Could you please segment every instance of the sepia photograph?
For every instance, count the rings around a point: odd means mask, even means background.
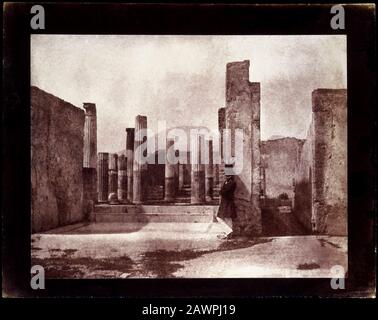
[[[2,197],[2,298],[45,301],[88,299],[108,316],[109,307],[103,308],[98,300],[119,302],[128,318],[152,317],[210,316],[239,318],[245,310],[249,316],[253,300],[258,300],[264,313],[281,309],[268,307],[269,300],[296,304],[300,299],[311,310],[324,312],[314,304],[335,300],[376,301],[376,221],[377,215],[376,72],[375,3],[354,4],[108,3],[26,3],[6,2],[3,6]]]
[[[30,40],[31,198],[31,264],[43,266],[47,279],[157,278],[346,278],[348,269],[347,150],[347,39],[344,35],[106,35],[32,34]]]

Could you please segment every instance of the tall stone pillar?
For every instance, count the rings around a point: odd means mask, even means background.
[[[143,157],[143,152],[141,146],[147,139],[145,130],[147,129],[147,116],[136,115],[135,128],[134,153],[133,178],[133,203],[138,204],[143,203],[146,199],[146,183],[147,163],[142,164],[141,160]]]
[[[167,139],[166,146],[166,152],[165,173],[165,195],[164,200],[168,202],[170,202],[174,200],[175,196],[175,167],[176,165],[172,163],[172,159],[174,158],[174,140],[172,139]]]
[[[97,165],[97,128],[96,109],[96,105],[93,103],[83,103],[83,107],[85,110],[84,136],[83,164],[83,168],[91,168],[96,169]]]
[[[127,203],[127,159],[124,155],[120,155],[118,158],[118,200],[123,203]]]
[[[109,155],[109,174],[108,172],[109,178],[109,183],[108,190],[109,194],[108,199],[111,202],[116,202],[118,198],[117,199],[118,179],[118,167],[117,169],[118,161],[118,155],[114,153],[113,153]]]
[[[227,63],[226,80],[226,128],[234,132],[235,128],[243,130],[243,144],[242,148],[243,164],[240,172],[234,177],[237,185],[235,192],[235,201],[237,217],[234,226],[234,233],[252,236],[250,235],[259,235],[262,229],[261,220],[261,213],[259,200],[260,190],[260,83],[249,83],[249,68],[250,64],[248,60],[240,62]],[[232,149],[236,150],[235,145],[235,134],[231,134]]]
[[[126,147],[127,169],[127,198],[128,202],[132,202],[133,200],[133,173],[134,153],[134,149],[135,129],[133,128],[126,128]]]
[[[179,163],[176,163],[174,166],[174,181],[175,195],[177,195],[179,191]]]
[[[206,201],[211,201],[213,198],[214,179],[213,158],[213,141],[211,140],[206,140],[205,143],[206,152],[208,153],[207,160],[205,166],[205,187]]]
[[[203,142],[204,140],[202,135],[198,135],[193,143],[191,143],[191,166],[192,170],[191,175],[191,204],[201,204],[205,202],[205,173],[204,164],[201,163],[203,156],[201,151],[203,150]]]
[[[178,166],[179,174],[179,191],[183,188],[184,184],[184,164],[178,164],[179,168]]]
[[[260,233],[262,229],[261,220],[261,207],[260,203],[261,187],[261,177],[260,173],[261,163],[261,151],[260,120],[260,83],[256,82],[252,82],[250,85],[252,112],[251,136],[252,144],[252,150],[251,154],[252,158],[251,168],[252,172],[252,197],[251,202],[253,211],[256,212],[256,224],[257,228],[255,229],[256,233]]]
[[[108,162],[109,158],[109,154],[107,153],[98,153],[97,164],[97,184],[98,202],[100,203],[104,203],[108,201],[108,168],[109,166]]]
[[[94,205],[98,201],[97,188],[97,133],[96,112],[96,108],[95,104],[91,103],[84,103],[83,106],[85,110],[84,135],[83,140],[84,145],[83,150],[83,205],[86,216],[89,216],[92,210]]]
[[[221,108],[219,109],[218,110],[218,128],[220,136],[219,143],[220,141],[220,149],[219,147],[220,153],[219,176],[219,185],[222,186],[225,180],[224,171],[224,162],[223,141],[223,131],[226,127],[226,110],[225,108]]]
[[[183,168],[184,174],[183,172],[184,178],[184,185],[188,186],[189,185],[190,187],[191,181],[191,154],[189,150],[187,153],[188,159],[186,164],[183,164]]]
[[[219,172],[219,164],[215,164],[213,165],[214,173],[214,186],[219,186],[220,179]]]

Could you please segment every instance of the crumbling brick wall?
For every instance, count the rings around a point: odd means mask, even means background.
[[[83,143],[84,111],[71,104],[41,90],[36,87],[31,87],[31,199],[32,221],[32,232],[40,232],[56,227],[80,221],[84,218],[83,207]]]

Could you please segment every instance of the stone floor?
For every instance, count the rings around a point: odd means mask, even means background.
[[[88,224],[82,223],[61,228],[32,236],[32,263],[45,266],[47,278],[137,278],[141,277],[160,278],[183,277],[188,278],[239,277],[253,278],[276,277],[332,277],[331,268],[335,265],[342,265],[347,272],[347,237],[309,236],[262,237],[261,238],[223,241],[218,239],[218,235],[224,231],[219,223],[151,223],[147,224],[135,223],[92,223]]]

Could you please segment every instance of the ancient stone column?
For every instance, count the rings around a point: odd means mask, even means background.
[[[219,147],[220,153],[220,158],[221,162],[219,165],[219,185],[222,186],[225,180],[224,171],[224,163],[223,144],[223,131],[226,127],[226,110],[225,108],[222,108],[218,109],[218,128],[220,136],[219,143],[220,141],[220,149]]]
[[[243,161],[241,167],[237,161],[233,171],[241,169],[237,174],[235,178],[237,187],[234,195],[236,208],[237,218],[234,225],[234,234],[259,235],[262,229],[261,220],[261,212],[259,199],[260,195],[260,91],[260,83],[253,83],[249,82],[249,60],[239,62],[227,63],[226,80],[226,128],[231,130],[231,150],[236,150],[241,147],[242,154],[238,154],[237,158],[242,156]],[[236,129],[243,130],[243,141],[241,146],[236,147],[236,134],[233,134]]]
[[[179,182],[179,191],[183,188],[184,184],[184,164],[178,164],[178,168],[179,172],[178,174],[179,176],[179,180],[178,178]]]
[[[220,179],[219,172],[219,164],[214,164],[213,169],[214,167],[214,186],[219,186]]]
[[[97,130],[96,109],[96,105],[93,103],[83,103],[83,107],[85,110],[84,136],[83,164],[83,168],[92,168],[96,169],[97,165]]]
[[[183,164],[183,172],[184,186],[190,186],[191,182],[191,155],[190,151],[187,151],[187,163],[185,164]]]
[[[191,145],[191,166],[192,170],[191,175],[191,204],[201,204],[205,202],[205,175],[204,164],[202,164],[201,152],[203,149],[203,136],[198,135],[195,140]]]
[[[108,200],[117,201],[118,177],[118,171],[117,167],[118,163],[118,155],[114,153],[113,153],[109,155],[109,171],[108,176],[109,174],[109,179],[108,194],[109,192]]]
[[[83,208],[85,215],[89,216],[89,215],[93,209],[94,204],[98,201],[97,188],[97,135],[96,112],[96,108],[95,104],[91,103],[84,103],[83,107],[85,110],[84,135],[83,138],[83,204]]]
[[[213,160],[213,141],[211,140],[206,140],[205,144],[206,152],[208,152],[207,159],[205,166],[205,187],[206,201],[211,201],[213,198],[214,179]]]
[[[118,200],[123,203],[127,202],[127,160],[125,156],[126,155],[120,155],[118,158]]]
[[[147,116],[136,115],[135,128],[134,153],[133,176],[133,203],[138,204],[143,203],[146,199],[146,183],[147,163],[142,163],[141,161],[143,158],[143,151],[140,147],[143,143],[147,141],[146,133],[147,125]]]
[[[127,169],[127,198],[128,202],[132,202],[133,200],[133,171],[134,151],[134,143],[135,135],[134,137],[135,129],[133,128],[126,128],[126,147]]]
[[[177,195],[179,191],[179,163],[176,163],[174,166],[174,181],[175,195]]]
[[[174,200],[175,196],[175,167],[176,165],[172,163],[172,161],[174,157],[174,139],[167,139],[166,146],[166,153],[165,174],[165,195],[164,200],[168,202],[170,202]]]
[[[108,201],[108,170],[109,164],[108,166],[109,154],[107,153],[98,153],[97,164],[97,184],[98,202],[100,203],[104,203]]]

